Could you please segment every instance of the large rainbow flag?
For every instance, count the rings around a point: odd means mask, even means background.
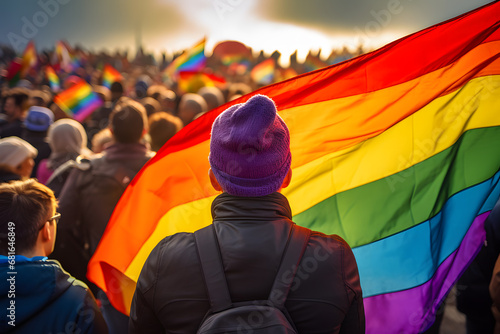
[[[447,293],[480,248],[485,238],[483,223],[500,194],[500,15],[500,1],[488,5],[391,43],[380,49],[348,61],[265,87],[255,92],[272,97],[290,130],[293,174],[291,185],[283,191],[290,201],[295,221],[302,226],[343,237],[352,247],[358,263],[366,313],[367,333],[419,333],[431,324],[433,315]],[[89,265],[88,277],[104,289],[115,307],[127,314],[141,269],[151,250],[166,236],[182,231],[191,232],[211,223],[210,205],[217,194],[210,186],[207,173],[211,123],[230,104],[225,104],[191,123],[169,141],[133,180],[119,202],[98,248]],[[245,102],[251,94],[230,103]]]

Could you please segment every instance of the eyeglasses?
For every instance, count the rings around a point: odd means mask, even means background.
[[[55,215],[48,219],[47,222],[49,222],[54,221],[56,224],[57,225],[61,217],[61,214],[59,213],[55,213]],[[43,223],[39,230],[44,229],[42,228],[46,225],[44,224]]]
[[[54,221],[57,225],[58,224],[61,217],[61,214],[56,212],[55,215],[48,219],[49,223],[50,221]]]

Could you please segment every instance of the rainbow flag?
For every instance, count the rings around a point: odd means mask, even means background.
[[[55,54],[55,60],[54,64],[56,64],[58,69],[61,69],[68,73],[72,72],[72,71],[80,66],[79,56],[75,55],[72,51],[69,45],[63,41],[59,41],[56,43]]]
[[[123,78],[121,74],[115,68],[108,64],[107,63],[104,67],[102,78],[103,85],[109,89],[111,88],[111,86],[114,82],[121,81]]]
[[[52,67],[50,66],[46,66],[45,70],[46,76],[49,81],[50,86],[53,92],[58,92],[60,89],[60,83],[59,78]]]
[[[205,47],[205,43],[206,39],[204,38],[190,49],[186,51],[178,57],[173,60],[171,64],[164,70],[164,74],[170,77],[174,77],[178,73],[182,71],[198,71],[202,70],[205,66],[206,62],[206,57],[204,53]]]
[[[293,176],[291,185],[283,191],[290,202],[295,221],[302,226],[343,237],[353,249],[358,264],[366,314],[367,333],[418,333],[429,326],[440,303],[483,244],[485,237],[483,223],[500,194],[500,85],[500,2],[496,2],[396,41],[382,48],[338,65],[301,75],[254,92],[272,97],[290,130]],[[173,137],[145,166],[127,188],[115,210],[97,250],[89,265],[88,277],[105,291],[115,307],[126,313],[130,307],[135,285],[143,265],[151,251],[164,237],[179,232],[192,232],[211,223],[210,205],[217,194],[211,187],[207,173],[211,125],[216,117],[230,105],[248,100],[249,94],[211,111],[191,123]]]
[[[80,122],[82,122],[98,108],[102,105],[102,100],[92,91],[92,87],[86,82],[82,80],[59,94],[54,98],[54,102],[71,117]]]
[[[22,60],[21,77],[25,77],[28,72],[31,68],[35,67],[37,63],[37,55],[33,40],[32,42],[31,40],[26,47],[23,53]]]
[[[23,66],[23,62],[21,58],[15,58],[9,65],[6,72],[5,77],[10,87],[14,87],[21,78],[21,70]]]
[[[250,75],[253,81],[259,84],[265,85],[269,84],[273,81],[274,77],[275,66],[275,62],[273,58],[270,58],[258,64],[251,70]]]
[[[306,73],[315,70],[326,67],[329,65],[327,63],[323,61],[318,57],[308,54],[305,61],[303,65]]]
[[[219,87],[221,88],[225,86],[226,82],[225,78],[219,76],[214,74],[192,71],[179,71],[178,87],[181,92],[186,93],[196,93],[200,88],[205,87]]]
[[[35,47],[33,41],[30,41],[26,47],[21,58],[17,57],[8,65],[7,71],[5,75],[6,79],[9,83],[9,86],[12,87],[16,85],[18,81],[26,76],[30,69],[37,65],[38,59]]]
[[[224,66],[229,66],[235,63],[241,64],[246,66],[250,66],[250,61],[248,56],[240,54],[227,54],[229,55],[224,55],[221,57],[221,61]]]

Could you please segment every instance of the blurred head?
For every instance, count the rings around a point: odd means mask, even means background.
[[[110,128],[106,128],[101,130],[96,134],[92,137],[92,151],[95,153],[101,153],[107,145],[113,142],[113,137],[111,131],[108,129]]]
[[[78,122],[72,119],[61,119],[52,124],[48,132],[48,142],[52,151],[51,158],[63,155],[79,155],[86,146],[87,142],[87,135],[82,125]]]
[[[57,203],[53,191],[47,187],[33,179],[23,181],[17,181],[9,183],[0,184],[0,252],[3,256],[8,254],[8,234],[9,228],[15,228],[15,246],[17,255],[23,255],[27,257],[40,256],[47,256],[51,254],[54,248],[57,223],[56,219],[52,219],[56,213]]]
[[[103,102],[107,102],[111,101],[111,93],[109,89],[108,88],[104,86],[97,85],[93,88],[96,93]]]
[[[212,183],[216,190],[222,190],[232,195],[247,197],[264,196],[275,192],[289,184],[291,176],[291,163],[290,140],[288,128],[277,112],[274,102],[265,95],[255,95],[245,103],[233,105],[219,115],[213,123],[211,134],[209,162],[211,167],[209,174]]]
[[[37,132],[46,132],[54,121],[54,116],[53,112],[49,109],[44,107],[37,106],[33,106],[29,108],[27,116],[24,121],[24,126],[27,130]]]
[[[148,119],[152,114],[161,111],[161,106],[159,102],[155,99],[151,97],[145,97],[140,101],[143,106],[145,107]]]
[[[47,107],[50,97],[48,94],[43,91],[39,90],[35,90],[34,92],[33,90],[30,96],[29,103],[32,107],[33,106]]]
[[[137,99],[141,99],[147,96],[148,94],[148,90],[151,80],[148,76],[141,76],[137,81],[135,85],[135,94],[137,98]]]
[[[152,115],[149,119],[149,134],[151,138],[151,149],[156,152],[176,133],[182,128],[182,122],[179,118],[169,114],[165,112],[159,112]]]
[[[115,142],[122,143],[139,143],[142,137],[147,131],[147,121],[145,108],[139,103],[129,98],[122,97],[115,106],[110,116],[110,120],[109,127],[113,135]]]
[[[3,108],[7,116],[9,122],[24,118],[23,117],[25,112],[29,106],[28,102],[29,96],[27,90],[22,88],[14,88],[7,92],[4,98],[4,103]]]
[[[169,113],[174,114],[177,106],[177,96],[174,91],[166,89],[161,92],[161,94],[156,98],[161,104],[161,110]]]
[[[252,90],[250,86],[246,84],[242,83],[233,83],[229,88],[228,96],[228,100],[231,101],[234,99],[234,95],[239,97],[250,93]]]
[[[190,123],[194,119],[197,114],[203,113],[207,111],[207,105],[204,99],[200,95],[191,93],[187,93],[182,96],[179,106],[178,116],[183,122],[184,126]]]
[[[34,165],[34,158],[37,156],[38,152],[34,147],[24,140],[17,137],[9,137],[0,139],[0,170],[2,171],[16,174],[23,178],[26,178],[30,176]]]
[[[205,100],[207,104],[207,109],[210,110],[220,106],[220,105],[224,104],[224,97],[222,93],[219,88],[213,87],[202,87],[198,92],[198,94],[202,96]]]
[[[110,89],[111,93],[111,101],[114,102],[118,101],[123,95],[124,91],[122,84],[119,82],[113,82]]]

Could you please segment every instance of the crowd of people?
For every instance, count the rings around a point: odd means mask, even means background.
[[[65,331],[67,323],[72,323],[72,330],[91,333],[127,333],[129,326],[129,318],[116,310],[110,303],[105,293],[86,278],[87,265],[103,234],[115,206],[128,184],[149,159],[176,133],[196,118],[228,101],[251,92],[263,84],[252,79],[250,72],[254,65],[271,58],[277,62],[272,81],[285,79],[284,75],[297,74],[311,69],[297,62],[296,55],[292,55],[288,74],[279,65],[277,51],[268,58],[262,53],[255,58],[248,48],[234,65],[214,54],[207,58],[203,72],[225,78],[215,86],[206,82],[194,82],[187,87],[181,87],[175,77],[164,76],[168,63],[164,57],[159,65],[152,57],[139,52],[130,62],[126,54],[107,55],[87,53],[78,48],[70,51],[79,64],[68,69],[52,63],[55,53],[39,53],[37,66],[31,68],[18,82],[7,81],[6,72],[15,55],[4,47],[0,61],[0,73],[4,74],[1,87],[0,152],[0,193],[9,198],[2,203],[11,208],[1,220],[16,222],[16,234],[15,262],[24,284],[32,284],[28,292],[23,292],[23,299],[17,299],[17,324],[21,333]],[[102,103],[91,115],[81,122],[72,119],[53,99],[57,94],[42,69],[49,64],[56,67],[62,91],[70,88],[83,80],[90,84]],[[120,72],[121,78],[107,87],[103,83],[103,64],[109,64]],[[148,317],[154,317],[153,313],[143,316],[135,312],[132,330],[138,333],[147,332]],[[61,307],[66,307],[58,322],[46,321],[40,325],[40,317]],[[359,315],[349,321],[354,328],[361,329],[360,294],[359,290],[355,296],[358,304],[354,311]],[[43,280],[54,280],[54,284],[40,297],[34,296],[45,288]],[[18,240],[26,236],[37,241],[22,248]],[[220,48],[247,48],[234,41]],[[32,215],[18,216],[14,210],[33,211]],[[331,56],[329,60],[351,57],[345,50],[342,55]],[[38,271],[46,273],[28,279],[26,273]],[[68,286],[64,281],[68,279],[67,273],[78,279]],[[1,331],[12,329],[2,318]],[[48,306],[47,294],[57,300]],[[74,294],[71,304],[65,300]],[[201,320],[195,319],[190,328]],[[26,306],[34,300],[33,308]]]

